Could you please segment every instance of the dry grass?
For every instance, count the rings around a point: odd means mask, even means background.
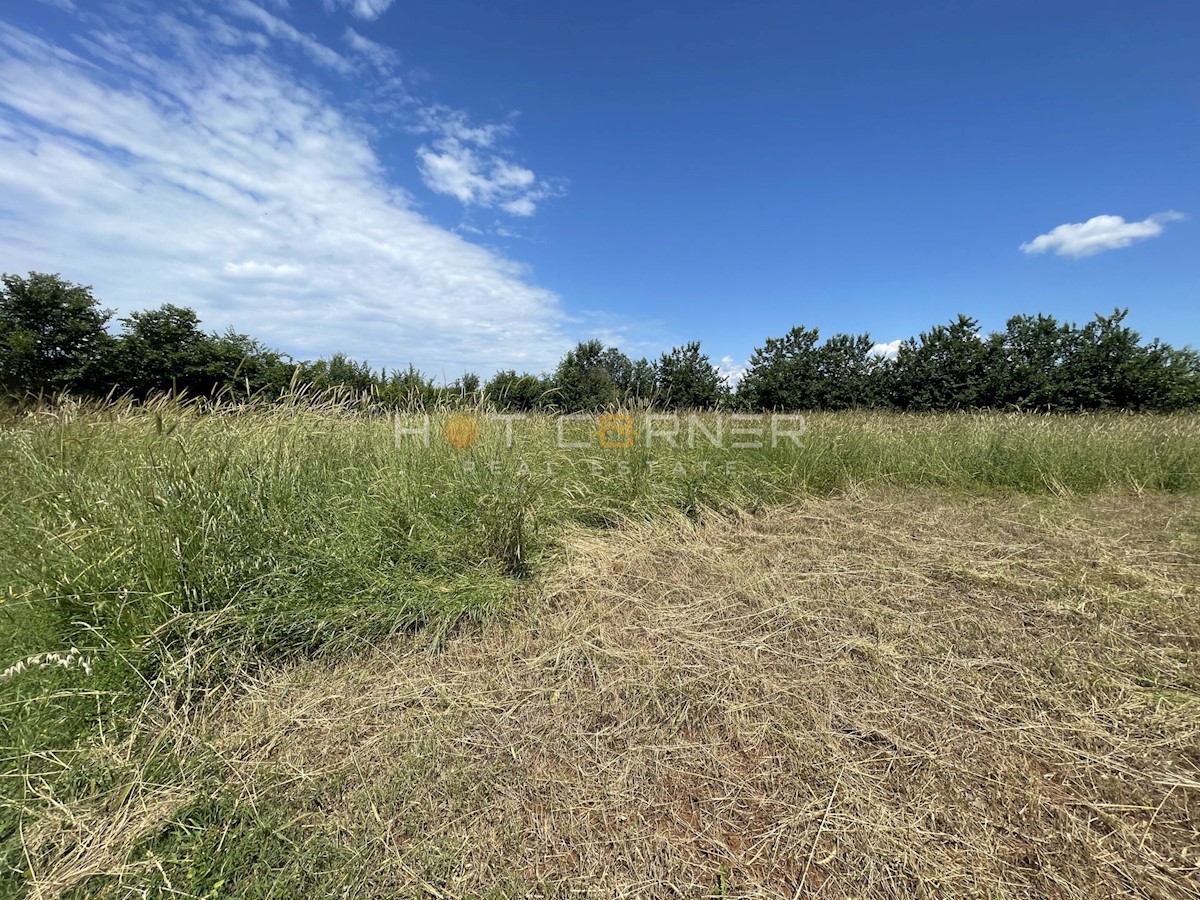
[[[307,822],[336,829],[374,865],[375,895],[464,896],[511,884],[511,893],[611,896],[874,897],[1183,897],[1200,895],[1200,731],[1197,509],[1189,499],[1109,498],[1080,503],[999,499],[958,500],[876,493],[803,501],[791,510],[578,536],[547,600],[523,618],[455,637],[438,653],[417,642],[331,669],[299,668],[256,687],[231,710],[217,743],[236,766],[281,771]]]
[[[875,491],[800,501],[788,510],[574,534],[552,584],[522,616],[456,634],[438,649],[420,637],[333,667],[305,664],[230,694],[207,736],[228,764],[230,786],[247,805],[285,806],[297,830],[330,833],[364,865],[360,896],[605,896],[1094,898],[1200,896],[1200,509],[1193,498],[1103,497],[1084,501],[975,498]],[[91,818],[51,830],[64,852],[38,880],[34,896],[53,896],[84,874],[121,871],[112,832]],[[138,789],[133,798],[156,824],[171,794]],[[143,826],[123,818],[125,851]],[[70,833],[89,839],[91,849],[70,846]]]
[[[28,893],[30,900],[49,900],[63,896],[66,891],[92,878],[123,872],[130,849],[162,828],[183,805],[194,798],[194,794],[178,787],[158,784],[133,776],[123,783],[119,801],[101,806],[51,807],[51,812],[33,832],[22,836],[36,849],[40,857],[53,859],[52,867],[36,876]],[[30,859],[31,867],[36,873],[36,863]]]

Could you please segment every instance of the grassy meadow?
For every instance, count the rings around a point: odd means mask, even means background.
[[[215,710],[232,708],[284,673],[356,664],[402,644],[434,660],[448,644],[541,608],[548,588],[578,561],[580,535],[634,534],[662,524],[693,529],[839,496],[851,511],[856,497],[937,496],[942,510],[986,502],[1060,510],[1098,509],[1113,498],[1173,498],[1192,529],[1200,481],[1200,416],[827,413],[807,416],[798,442],[784,436],[773,448],[768,418],[700,417],[690,442],[688,416],[671,442],[672,420],[614,419],[600,440],[595,417],[562,423],[546,415],[506,421],[480,409],[393,420],[341,402],[284,404],[61,406],[11,415],[0,424],[0,749],[0,896],[292,897],[304,895],[455,896],[448,873],[471,855],[472,833],[438,848],[419,874],[373,884],[382,850],[331,820],[310,828],[289,804],[268,799],[299,769],[261,767],[259,787],[228,788],[239,779],[210,728]],[[417,743],[373,764],[400,779],[451,778],[437,763],[436,733]],[[472,895],[525,896],[539,875],[515,870],[461,882]],[[1157,700],[1195,715],[1195,683],[1178,681]],[[710,887],[715,894],[738,894],[728,863],[716,862]],[[1185,623],[1174,659],[1192,673],[1197,649]],[[1165,596],[1192,595],[1191,575],[1180,569]],[[807,879],[825,852],[800,864]],[[1055,581],[1056,598],[1072,585]]]

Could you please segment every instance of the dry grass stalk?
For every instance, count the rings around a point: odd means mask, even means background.
[[[1020,500],[959,501],[878,492],[802,503],[768,515],[577,535],[546,603],[521,620],[456,637],[442,653],[415,645],[332,670],[300,669],[262,686],[239,704],[222,741],[241,760],[294,773],[295,784],[317,783],[320,811],[310,813],[380,860],[378,891],[463,895],[512,880],[539,894],[784,897],[1186,897],[1200,892],[1197,778],[1200,623],[1194,612],[1200,589],[1194,501],[1156,498],[1098,500],[1086,505]]]

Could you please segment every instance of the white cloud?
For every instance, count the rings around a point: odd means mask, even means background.
[[[345,74],[349,73],[351,67],[345,58],[313,37],[303,33],[285,21],[247,0],[229,0],[228,7],[234,13],[255,22],[270,36],[286,40],[298,46],[314,61],[338,72]]]
[[[47,270],[95,287],[97,297],[123,314],[169,301],[194,307],[212,330],[232,325],[298,357],[344,350],[377,365],[403,365],[411,360],[434,375],[507,367],[534,371],[552,366],[569,343],[563,332],[565,320],[556,295],[531,284],[524,266],[439,227],[411,207],[404,192],[389,182],[368,139],[368,129],[331,105],[325,94],[299,84],[248,35],[231,53],[231,34],[199,14],[189,22],[157,16],[154,34],[94,34],[90,46],[111,48],[102,66],[0,23],[0,250],[6,271]],[[490,166],[486,175],[513,191],[530,180],[522,172]],[[297,43],[295,34],[254,13],[255,24],[278,40]],[[138,53],[120,55],[123,42]]]
[[[1064,224],[1021,245],[1018,249],[1028,254],[1038,254],[1052,251],[1057,255],[1078,258],[1094,255],[1109,250],[1126,247],[1138,241],[1159,236],[1164,232],[1166,223],[1183,219],[1184,215],[1173,210],[1152,215],[1142,221],[1126,222],[1123,217],[1114,215],[1100,215],[1081,223]]]
[[[243,262],[226,262],[223,268],[224,272],[230,275],[247,278],[291,278],[303,275],[305,270],[302,265],[283,263],[279,264],[265,263],[252,260],[247,260]]]
[[[562,194],[561,186],[547,180],[539,180],[533,171],[504,159],[495,153],[475,149],[459,137],[444,136],[427,145],[422,145],[417,152],[418,166],[426,186],[433,191],[454,197],[466,206],[497,207],[513,215],[526,217],[534,214],[538,201]],[[481,146],[489,146],[492,138],[487,137],[473,141]]]
[[[501,208],[505,211],[513,215],[525,217],[532,216],[536,210],[536,205],[533,199],[526,196],[501,204]],[[509,237],[511,233],[504,235]]]
[[[485,148],[494,147],[499,139],[511,135],[514,129],[511,122],[493,123],[482,125],[472,125],[465,111],[453,109],[442,104],[435,104],[422,107],[417,114],[417,121],[408,129],[416,134],[432,134],[442,137],[452,139],[463,144],[470,144]]]
[[[877,343],[873,345],[869,353],[874,356],[887,359],[895,359],[903,342],[902,339],[896,339],[892,341],[884,343]]]
[[[732,355],[724,355],[716,367],[721,378],[730,388],[736,388],[745,375],[748,369],[748,363],[737,363]]]
[[[400,63],[399,54],[393,49],[364,37],[352,28],[346,27],[343,38],[350,47],[368,60],[383,74],[392,74]]]
[[[357,18],[369,21],[377,19],[392,6],[394,0],[324,0],[325,7],[330,10],[340,7],[348,11]]]

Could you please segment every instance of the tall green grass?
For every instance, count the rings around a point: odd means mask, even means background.
[[[507,425],[477,411],[478,437],[461,449],[447,441],[451,412],[431,415],[428,440],[398,433],[391,417],[358,413],[336,402],[200,407],[164,401],[140,407],[61,407],[15,416],[0,428],[0,671],[47,652],[68,654],[89,664],[31,663],[0,682],[0,743],[7,767],[0,791],[0,864],[17,876],[23,867],[16,825],[34,787],[76,767],[80,747],[99,729],[118,729],[152,692],[189,705],[252,670],[306,657],[344,654],[407,629],[445,631],[464,618],[488,616],[513,601],[565,525],[607,526],[672,512],[698,516],[707,508],[782,503],[799,494],[865,484],[935,486],[960,491],[1085,492],[1116,490],[1193,492],[1200,488],[1200,416],[895,415],[877,412],[810,415],[800,447],[785,439],[777,447],[735,448],[733,434],[714,447],[702,434],[688,447],[686,416],[674,447],[661,439],[646,446],[644,418],[636,414],[633,447],[601,447],[588,421],[571,422],[564,436],[586,447],[560,448],[556,419],[541,415]],[[716,431],[715,415],[702,422]]]

